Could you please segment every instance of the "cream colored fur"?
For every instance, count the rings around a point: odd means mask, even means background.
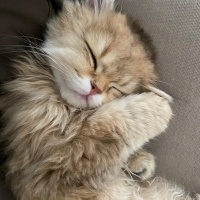
[[[43,45],[43,55],[26,56],[16,62],[15,67],[17,73],[15,79],[5,84],[2,88],[7,92],[0,99],[0,107],[3,112],[3,119],[6,124],[0,138],[6,145],[4,150],[7,157],[5,164],[6,180],[16,198],[20,200],[176,200],[187,200],[191,199],[183,190],[161,178],[150,179],[154,173],[155,167],[154,156],[140,149],[150,140],[165,131],[172,116],[172,112],[169,103],[169,97],[157,91],[161,96],[151,92],[136,93],[138,87],[148,87],[156,77],[154,71],[154,64],[150,59],[146,50],[136,33],[132,35],[127,25],[125,16],[112,11],[113,1],[97,1],[104,4],[93,4],[88,0],[85,6],[78,3],[65,2],[62,13],[56,19],[49,23],[49,28],[46,41]],[[88,95],[91,89],[91,80],[95,83],[102,92],[92,96]],[[131,173],[139,173],[141,180],[137,181],[132,178]],[[94,60],[91,55],[91,49],[98,63],[94,70]],[[87,39],[88,45],[83,41]]]

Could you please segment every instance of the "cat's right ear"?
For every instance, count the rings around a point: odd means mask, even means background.
[[[87,7],[92,10],[93,10],[95,14],[99,14],[102,13],[107,12],[114,9],[114,4],[115,0],[85,0],[85,3],[86,7]]]

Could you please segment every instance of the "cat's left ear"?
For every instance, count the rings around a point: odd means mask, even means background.
[[[103,13],[114,9],[114,4],[115,0],[85,0],[85,3],[86,7],[87,7],[94,11],[94,12],[100,14],[98,13]]]

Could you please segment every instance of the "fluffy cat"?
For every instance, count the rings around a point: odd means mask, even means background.
[[[151,178],[154,172],[155,165],[153,156],[141,149],[143,145],[166,129],[171,118],[172,114],[168,99],[151,92],[135,93],[142,88],[149,88],[156,78],[154,67],[153,55],[150,47],[143,42],[138,31],[145,35],[136,24],[130,29],[125,15],[114,11],[114,0],[87,0],[82,3],[65,1],[61,12],[56,18],[49,22],[46,39],[41,48],[32,55],[28,55],[15,62],[16,75],[15,79],[7,83],[2,87],[5,92],[1,99],[1,108],[3,112],[4,129],[1,135],[1,139],[5,145],[4,151],[7,156],[5,163],[6,179],[17,199],[22,200],[154,200],[193,199],[184,193],[184,191],[160,178],[155,179],[146,183],[134,180],[127,172],[139,174],[142,181]]]

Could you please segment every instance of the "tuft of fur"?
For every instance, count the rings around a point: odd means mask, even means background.
[[[143,153],[142,159],[132,156],[142,148],[144,144],[158,135],[166,129],[171,118],[172,114],[168,99],[151,92],[146,92],[139,94],[135,94],[137,87],[141,86],[148,86],[155,77],[154,66],[138,36],[131,33],[124,15],[113,11],[113,1],[103,0],[97,2],[101,4],[101,13],[95,19],[96,7],[88,1],[83,5],[66,1],[62,11],[56,19],[50,22],[45,43],[40,51],[22,58],[15,63],[16,75],[15,79],[5,84],[2,88],[5,92],[0,100],[3,115],[4,127],[1,136],[1,140],[5,145],[4,151],[7,158],[5,162],[6,180],[17,200],[156,200],[191,199],[180,189],[161,179],[155,179],[145,186],[124,173],[124,169],[128,169],[128,163],[134,162],[146,163],[149,154]],[[102,93],[93,95],[90,100],[91,80],[95,83]],[[132,167],[133,172],[137,170],[136,163]]]
[[[111,10],[113,10],[114,6],[114,0],[85,0],[85,5],[92,10],[94,10],[92,11],[96,14],[94,15],[97,16],[103,13],[108,12]]]

